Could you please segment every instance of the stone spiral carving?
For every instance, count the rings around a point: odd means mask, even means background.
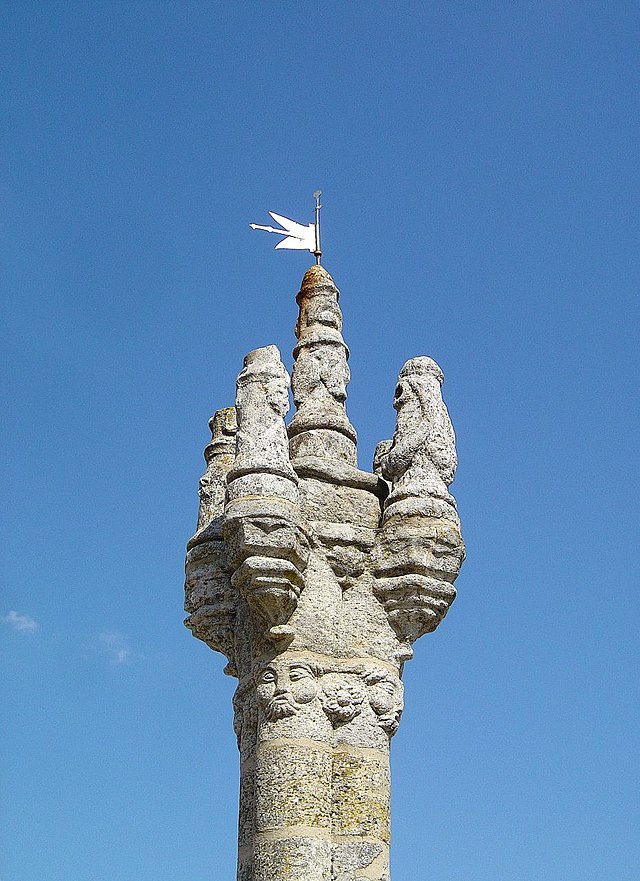
[[[325,269],[316,265],[306,272],[297,300],[299,309],[291,386],[296,410],[287,428],[289,376],[274,345],[250,351],[237,381],[235,407],[219,411],[212,420],[212,440],[205,452],[207,469],[201,480],[198,530],[188,546],[185,591],[186,624],[196,636],[228,657],[226,671],[239,679],[232,705],[240,758],[240,806],[237,881],[389,881],[390,805],[389,747],[403,711],[402,671],[414,641],[440,624],[455,596],[454,581],[464,557],[458,512],[448,488],[456,470],[455,437],[441,393],[442,371],[429,357],[411,358],[400,371],[394,401],[397,417],[394,439],[377,444],[373,473],[360,470],[356,463],[356,433],[345,411],[346,391],[350,376],[337,287]]]

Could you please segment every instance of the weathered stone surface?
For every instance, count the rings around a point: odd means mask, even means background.
[[[374,593],[385,609],[390,623],[401,642],[397,657],[411,658],[410,644],[423,634],[433,631],[445,616],[456,595],[453,583],[459,571],[465,553],[455,501],[448,491],[457,467],[454,431],[440,391],[444,377],[438,365],[429,357],[409,359],[400,372],[394,398],[397,420],[393,442],[381,442],[376,449],[375,465],[391,486],[391,492],[385,502],[381,528],[377,534],[373,555]]]
[[[300,833],[287,837],[267,837],[257,836],[253,856],[253,874],[239,876],[239,881],[292,881],[331,881],[331,844],[329,838],[317,838]]]
[[[280,741],[267,750],[262,750],[257,766],[255,782],[257,796],[256,829],[260,832],[268,830],[301,826],[312,828],[331,828],[332,757],[330,751],[309,746]]]
[[[229,672],[235,671],[234,648],[234,634],[236,614],[236,600],[226,561],[226,553],[222,537],[222,525],[227,474],[234,462],[235,452],[236,419],[234,407],[218,410],[209,421],[212,439],[205,449],[206,470],[199,483],[200,502],[196,535],[189,542],[186,562],[185,609],[190,614],[185,623],[196,637],[201,639],[213,649],[222,652],[230,661]]]
[[[289,458],[288,438],[283,419],[289,408],[289,377],[275,345],[253,350],[246,356],[244,367],[237,380],[236,413],[238,423],[235,460],[227,475],[223,531],[231,572],[231,583],[240,592],[252,611],[268,625],[270,637],[275,640],[289,639],[292,633],[287,625],[304,585],[303,573],[308,559],[309,543],[299,524],[301,520],[298,511],[298,480]]]
[[[373,474],[358,469],[356,459],[356,434],[344,410],[349,373],[336,286],[324,268],[315,265],[305,275],[300,292],[292,387],[296,413],[286,429],[289,378],[274,345],[251,351],[238,378],[235,408],[219,411],[212,421],[212,441],[205,452],[207,470],[201,481],[198,530],[188,546],[185,606],[191,631],[230,659],[225,671],[239,677],[234,702],[234,722],[241,762],[237,881],[389,881],[390,801],[389,746],[403,712],[402,664],[412,655],[411,643],[440,624],[455,596],[454,582],[465,554],[457,511],[448,489],[456,469],[455,436],[441,394],[442,372],[430,358],[412,358],[401,370],[395,397],[397,424],[393,440],[377,445]]]
[[[392,483],[392,491],[386,502],[384,516],[385,522],[395,517],[417,514],[449,518],[458,523],[455,501],[446,489],[453,479],[457,465],[454,433],[446,406],[442,400],[441,387],[444,377],[437,363],[426,356],[408,360],[400,372],[394,398],[394,407],[397,412],[397,423],[393,441],[386,455],[381,456],[381,474]]]
[[[341,881],[389,881],[388,865],[389,861],[388,847],[376,841],[369,841],[362,839],[357,841],[352,840],[345,844],[334,844],[332,855],[332,877]],[[336,835],[336,841],[341,841]]]
[[[345,835],[374,838],[388,844],[390,840],[390,779],[388,757],[387,753],[368,750],[359,753],[337,748],[334,754],[332,799],[333,831],[336,835]]]
[[[342,315],[338,305],[339,293],[330,275],[320,266],[313,266],[305,275],[297,300],[300,307],[300,314],[295,329],[298,342],[294,349],[295,364],[293,372],[292,389],[297,410],[289,426],[292,459],[307,456],[343,460],[355,466],[357,435],[346,414],[344,403],[347,396],[346,389],[350,379],[348,363],[349,351],[342,337]]]
[[[198,519],[198,531],[206,527],[222,515],[224,507],[224,499],[226,487],[226,475],[234,463],[237,425],[234,406],[217,411],[209,421],[212,437],[204,452],[207,468],[199,483],[200,505]]]

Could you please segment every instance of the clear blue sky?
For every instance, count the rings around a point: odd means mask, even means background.
[[[311,255],[273,251],[274,237],[248,229],[273,210],[311,222],[313,189],[323,189],[325,264],[340,287],[353,376],[347,410],[360,435],[360,465],[369,469],[375,443],[393,432],[392,394],[398,370],[408,357],[429,353],[447,374],[444,391],[458,435],[460,465],[455,485],[468,551],[451,614],[436,635],[422,639],[406,672],[407,710],[394,744],[393,881],[638,881],[638,382],[640,13],[636,2],[185,2],[5,2],[1,10],[1,184],[4,432],[1,642],[4,674],[1,881],[225,881],[234,877],[238,769],[231,719],[232,680],[222,675],[223,661],[182,627],[183,548],[194,528],[208,417],[230,402],[245,351],[275,342],[290,366],[298,286]]]

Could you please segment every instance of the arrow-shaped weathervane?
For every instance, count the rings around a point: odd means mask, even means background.
[[[286,237],[276,244],[275,249],[285,249],[308,250],[316,256],[316,263],[319,264],[321,256],[320,237],[320,191],[315,191],[314,196],[316,201],[315,210],[316,223],[305,226],[274,212],[268,212],[274,221],[280,224],[280,229],[268,226],[251,223],[250,228],[266,231]]]

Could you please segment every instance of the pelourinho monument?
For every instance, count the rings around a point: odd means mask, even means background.
[[[393,405],[398,414],[393,439],[378,443],[371,473],[357,468],[356,433],[346,413],[349,351],[343,337],[338,288],[325,268],[316,264],[305,273],[297,299],[299,309],[291,380],[275,345],[249,351],[237,379],[235,406],[218,410],[210,421],[212,438],[205,450],[206,470],[200,481],[197,531],[187,546],[185,597],[186,623],[194,635],[228,658],[225,672],[239,680],[234,698],[234,726],[240,754],[240,791],[237,881],[390,881],[390,741],[398,728],[403,707],[402,671],[417,638],[437,628],[455,597],[454,582],[465,555],[456,504],[448,489],[456,470],[455,436],[441,393],[443,372],[430,357],[411,357],[400,370]],[[286,425],[291,386],[296,413]]]

